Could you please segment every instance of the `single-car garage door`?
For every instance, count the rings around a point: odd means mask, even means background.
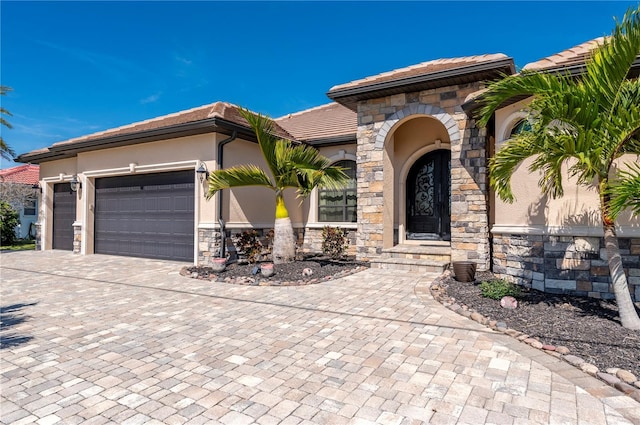
[[[194,171],[180,171],[166,173],[100,178],[95,180],[95,253],[175,260],[193,261],[194,249]]]
[[[54,185],[53,202],[53,241],[52,245],[53,249],[73,250],[73,245],[74,233],[73,226],[76,216],[76,202],[77,196],[76,192],[71,191],[70,183],[60,183]]]

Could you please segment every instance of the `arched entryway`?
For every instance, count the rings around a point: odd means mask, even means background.
[[[407,176],[406,187],[406,240],[450,240],[451,236],[451,151],[446,149],[438,149],[425,154],[414,163]]]

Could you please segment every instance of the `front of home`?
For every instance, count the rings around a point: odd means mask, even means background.
[[[611,297],[594,192],[569,184],[565,198],[554,200],[544,198],[537,185],[538,179],[521,167],[514,178],[517,203],[510,205],[501,203],[488,188],[487,159],[522,125],[527,99],[504,106],[485,130],[477,127],[473,118],[476,97],[489,82],[516,71],[512,59],[502,53],[431,61],[332,87],[326,95],[334,102],[275,119],[276,131],[282,137],[315,146],[322,154],[345,169],[351,180],[343,191],[318,189],[302,204],[291,190],[286,199],[301,250],[319,251],[323,226],[330,225],[348,229],[356,256],[378,267],[441,271],[450,261],[473,261],[480,270],[490,270],[543,290],[601,297]],[[186,261],[204,265],[223,252],[221,244],[232,247],[230,235],[245,229],[270,230],[273,226],[275,203],[271,191],[259,188],[240,188],[218,192],[211,200],[205,200],[207,171],[249,163],[265,166],[251,131],[234,104],[216,103],[62,142],[20,156],[20,161],[40,164],[41,204],[38,245],[40,249],[67,249],[82,254],[112,254]],[[619,219],[622,251],[633,296],[640,301],[640,221],[629,213]],[[529,65],[547,69],[580,66],[592,45],[586,44]]]

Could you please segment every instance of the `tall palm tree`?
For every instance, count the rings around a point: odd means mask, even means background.
[[[637,180],[640,168],[627,163],[628,174],[616,175],[615,161],[624,154],[640,154],[640,80],[627,78],[633,63],[640,54],[640,8],[628,10],[621,22],[616,24],[614,31],[593,54],[586,64],[586,72],[577,78],[563,74],[527,72],[507,77],[491,85],[482,97],[484,104],[479,111],[479,124],[485,127],[495,111],[507,100],[519,96],[531,96],[532,100],[529,106],[531,129],[515,136],[505,144],[489,162],[490,182],[497,195],[506,202],[513,202],[514,198],[510,184],[511,177],[517,167],[527,158],[534,157],[528,170],[541,173],[540,188],[554,199],[563,195],[562,166],[567,164],[570,176],[577,177],[578,184],[588,186],[594,185],[599,195],[599,205],[610,274],[622,325],[627,328],[640,329],[640,320],[632,302],[622,264],[615,228],[615,220],[624,207],[635,205],[635,212],[639,210],[637,189],[640,185]]]
[[[255,165],[242,165],[214,171],[209,175],[207,199],[211,198],[218,190],[229,188],[247,186],[263,186],[274,191],[276,199],[275,222],[272,255],[274,264],[289,262],[295,260],[295,241],[292,224],[284,200],[284,192],[286,188],[295,188],[300,198],[307,198],[316,186],[322,186],[331,189],[340,189],[347,183],[348,177],[341,168],[330,165],[330,161],[309,145],[295,144],[288,140],[278,138],[274,134],[274,124],[271,119],[260,114],[256,114],[241,108],[240,113],[247,121],[255,133],[260,150],[271,173],[271,177],[261,168]]]
[[[15,156],[15,152],[7,145],[2,136],[0,136],[0,156],[5,159],[9,160],[13,160]],[[12,126],[2,115],[13,116],[10,112],[3,107],[0,107],[0,124],[5,126],[11,130]],[[4,96],[7,92],[13,90],[7,86],[0,86],[0,95]]]

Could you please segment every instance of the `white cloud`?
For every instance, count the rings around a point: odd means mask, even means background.
[[[161,96],[162,93],[160,92],[155,94],[154,94],[140,100],[140,104],[147,104],[152,103],[158,101]]]

